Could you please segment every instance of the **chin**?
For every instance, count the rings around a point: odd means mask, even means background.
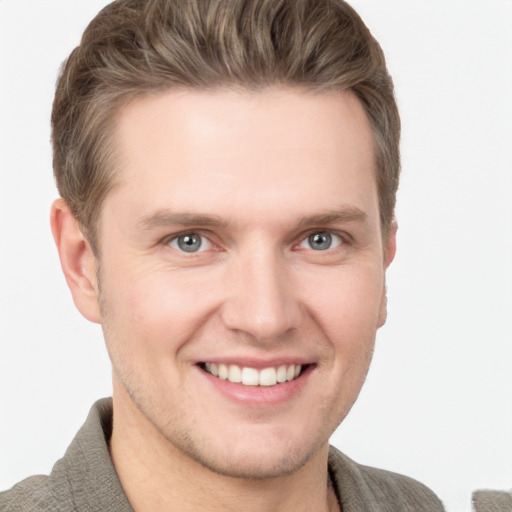
[[[231,453],[213,457],[211,453],[206,456],[202,456],[199,454],[188,454],[204,467],[215,473],[233,478],[252,479],[268,479],[277,478],[292,474],[304,466],[313,455],[309,453],[288,453],[277,456],[275,454],[250,454],[243,451],[238,455]]]
[[[262,431],[238,437],[228,434],[222,439],[205,439],[199,443],[187,436],[178,440],[175,436],[168,440],[186,456],[207,469],[217,474],[234,478],[253,479],[264,479],[277,478],[292,474],[301,469],[323,447],[328,447],[328,439],[320,438],[315,439],[309,438],[291,439],[290,433],[271,432],[264,436]]]

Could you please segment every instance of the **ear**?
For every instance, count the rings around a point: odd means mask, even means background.
[[[394,219],[389,230],[389,232],[384,249],[384,266],[386,271],[394,258],[396,253],[396,235],[398,227],[397,223]],[[384,279],[383,287],[378,320],[378,327],[380,328],[385,324],[387,316],[387,292],[385,278]]]
[[[387,239],[386,244],[384,255],[385,268],[387,269],[393,260],[395,256],[396,252],[396,236],[398,228],[398,225],[396,221],[397,220],[393,220],[390,227],[389,232]]]
[[[97,270],[98,264],[90,245],[81,231],[77,222],[67,204],[63,199],[56,199],[52,205],[50,219],[52,231],[59,255],[62,269],[76,306],[83,316],[92,322],[101,323],[101,319],[98,296]]]

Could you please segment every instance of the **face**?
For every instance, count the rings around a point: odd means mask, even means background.
[[[247,477],[277,476],[297,470],[328,444],[329,436],[348,412],[360,390],[370,363],[376,331],[385,319],[385,269],[387,262],[380,229],[371,129],[359,101],[349,93],[315,94],[274,88],[264,92],[171,92],[138,100],[121,110],[116,138],[120,161],[119,183],[107,197],[101,213],[99,279],[101,320],[114,370],[115,400],[135,412],[132,420],[155,429],[169,448],[219,473]]]

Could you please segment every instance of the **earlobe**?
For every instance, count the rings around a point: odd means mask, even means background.
[[[85,318],[96,323],[101,323],[101,319],[98,296],[97,269],[97,261],[89,244],[79,227],[78,223],[71,212],[66,202],[61,198],[54,201],[51,208],[50,222],[53,235],[59,255],[62,269],[71,292],[75,305]]]

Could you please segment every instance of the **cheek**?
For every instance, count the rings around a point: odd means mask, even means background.
[[[102,286],[102,316],[104,325],[116,339],[121,335],[124,345],[130,345],[131,350],[161,349],[161,351],[172,349],[176,350],[192,336],[203,320],[215,307],[214,296],[220,294],[211,285],[212,280],[186,272],[171,272],[167,269],[146,269],[138,267],[132,272],[120,272],[119,267],[110,271]]]
[[[378,268],[362,268],[349,271],[340,270],[333,272],[329,275],[318,277],[304,287],[308,289],[305,295],[308,307],[316,321],[330,340],[334,348],[361,353],[361,345],[372,345],[379,322],[384,285],[383,274]]]
[[[340,321],[362,326],[376,320],[372,327],[376,327],[376,323],[384,288],[384,275],[380,268],[362,267],[361,268],[333,270],[322,275],[316,275],[314,279],[304,280],[303,285],[304,294],[311,306],[316,309],[317,313],[335,322]]]

